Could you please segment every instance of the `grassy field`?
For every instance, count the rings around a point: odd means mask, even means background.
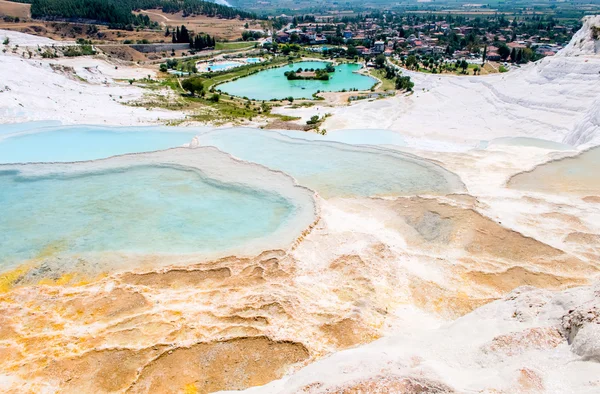
[[[217,42],[215,46],[216,51],[217,50],[230,50],[234,49],[238,50],[243,49],[250,49],[254,47],[255,46],[255,42]]]
[[[381,69],[373,69],[369,71],[371,75],[381,80],[382,84],[377,88],[377,91],[395,90],[395,82],[394,80],[386,79],[385,76],[385,70]]]
[[[22,18],[30,18],[30,11],[31,5],[23,3],[17,3],[4,0],[0,0],[0,16],[10,16]]]

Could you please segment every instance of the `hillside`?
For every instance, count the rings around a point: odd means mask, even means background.
[[[228,19],[235,18],[248,18],[255,19],[255,15],[223,5],[201,0],[32,0],[31,5],[31,14],[33,18],[56,19],[81,19],[105,23],[117,26],[150,26],[150,19],[144,15],[135,15],[131,11],[143,9],[161,9],[165,12],[172,13],[183,11],[184,15],[203,15]]]

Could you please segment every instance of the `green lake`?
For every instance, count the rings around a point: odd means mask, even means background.
[[[356,73],[362,66],[354,63],[348,64],[342,64],[335,67],[335,72],[331,73],[329,81],[313,80],[288,80],[284,74],[287,71],[301,69],[323,69],[327,64],[326,62],[312,61],[304,61],[262,71],[247,77],[216,86],[221,91],[231,95],[259,100],[284,99],[288,97],[299,98],[312,98],[312,95],[318,91],[338,91],[354,89],[363,90],[368,90],[378,81],[374,78]]]

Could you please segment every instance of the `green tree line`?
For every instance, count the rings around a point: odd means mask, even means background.
[[[257,15],[230,7],[202,0],[33,0],[31,10],[32,18],[45,18],[86,19],[109,24],[114,27],[139,26],[150,26],[150,19],[145,15],[133,15],[132,10],[151,9],[160,9],[164,12],[171,13],[182,11],[184,16],[193,15],[204,15],[231,19],[235,18],[248,19],[254,19]]]

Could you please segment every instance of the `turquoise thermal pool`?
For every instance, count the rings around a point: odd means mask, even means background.
[[[325,68],[326,62],[306,61],[261,71],[252,75],[219,85],[217,89],[232,95],[258,100],[284,99],[288,97],[301,98],[312,98],[312,95],[318,91],[337,91],[353,89],[368,90],[377,82],[374,78],[357,73],[361,66],[357,64],[342,64],[335,67],[336,71],[330,74],[330,80],[326,81],[312,80],[295,80],[289,81],[284,74],[288,70]]]
[[[39,127],[35,124],[24,125],[1,125],[0,130],[6,129],[6,132],[0,132],[0,163],[55,162],[65,162],[91,160],[124,154],[160,150],[180,146],[189,143],[197,133],[199,129],[191,129],[160,127],[128,127],[124,128],[93,126],[65,126]]]
[[[243,160],[261,164],[273,169],[280,170],[295,177],[300,184],[315,190],[325,197],[352,197],[430,194],[443,194],[464,191],[464,186],[458,176],[431,162],[412,155],[376,147],[356,146],[334,142],[309,140],[294,138],[270,131],[235,128],[207,132],[199,135],[199,140],[202,145],[214,146]]]
[[[180,149],[114,158],[91,163],[0,166],[0,249],[0,269],[5,269],[41,256],[62,258],[66,263],[81,258],[94,262],[101,259],[102,253],[113,252],[136,256],[182,256],[188,254],[211,257],[242,253],[257,253],[268,247],[286,247],[315,220],[315,209],[311,191],[294,185],[292,178],[255,165],[238,162],[212,148]]]
[[[351,197],[443,194],[464,191],[464,186],[456,175],[428,160],[379,146],[367,146],[358,144],[405,145],[401,137],[387,131],[368,133],[358,130],[336,133],[326,136],[238,128],[207,130],[176,128],[121,128],[78,126],[41,126],[37,128],[15,127],[0,135],[0,232],[0,269],[4,270],[40,257],[53,259],[66,268],[82,260],[111,270],[120,262],[130,268],[142,260],[161,265],[189,258],[215,258],[227,255],[250,255],[269,249],[286,249],[317,219],[318,209],[311,188],[324,197]],[[190,142],[196,134],[201,146],[197,148],[176,148]]]

